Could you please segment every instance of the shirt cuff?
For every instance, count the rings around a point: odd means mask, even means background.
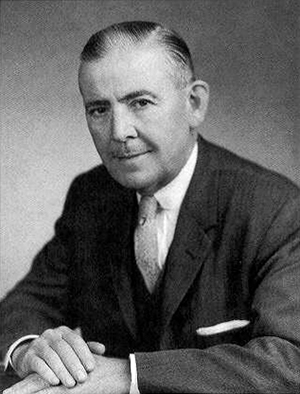
[[[4,363],[4,370],[6,370],[7,369],[9,365],[15,370],[15,368],[12,362],[11,355],[12,357],[12,354],[17,347],[24,342],[37,338],[40,335],[27,335],[22,337],[16,341],[9,347],[8,351],[5,356]]]
[[[134,354],[130,354],[129,357],[130,363],[131,381],[130,389],[129,394],[140,394],[138,387],[137,378],[137,374],[136,359]]]

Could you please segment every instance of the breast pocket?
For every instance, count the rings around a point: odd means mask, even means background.
[[[200,327],[194,332],[195,337],[195,341],[202,347],[208,347],[228,343],[236,344],[242,346],[246,344],[251,338],[252,329],[252,325],[250,321],[246,320],[231,320],[233,321],[223,322],[219,323],[213,326],[205,327]]]

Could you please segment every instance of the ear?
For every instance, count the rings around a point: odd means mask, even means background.
[[[189,85],[188,90],[188,115],[189,123],[191,128],[195,128],[199,126],[204,120],[207,109],[209,98],[209,85],[205,82],[200,80],[196,80]]]

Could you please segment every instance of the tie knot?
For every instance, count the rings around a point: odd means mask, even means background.
[[[147,222],[151,221],[155,218],[157,210],[157,201],[155,197],[153,196],[142,196],[141,201],[140,199],[139,210],[138,223],[139,225],[143,225]]]

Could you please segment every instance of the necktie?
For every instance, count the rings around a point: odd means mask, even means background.
[[[152,293],[155,287],[155,285],[160,274],[160,269],[158,263],[158,251],[157,232],[156,223],[157,201],[154,196],[142,196],[139,207],[138,223],[135,232],[134,238],[136,262],[139,269],[143,276],[146,285],[150,293]]]

